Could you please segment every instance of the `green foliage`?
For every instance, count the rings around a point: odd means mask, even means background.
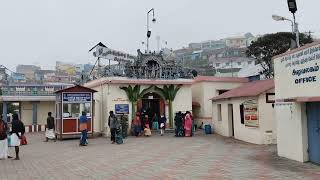
[[[295,37],[292,33],[286,32],[278,32],[280,33],[271,34],[267,34],[259,38],[250,45],[246,53],[248,57],[250,57],[256,59],[258,64],[260,64],[263,69],[264,70],[260,73],[264,75],[265,75],[266,78],[273,78],[274,74],[272,58],[277,55],[287,52],[290,48],[292,39],[295,39]],[[302,46],[313,41],[311,37],[304,34],[300,34],[300,45]]]
[[[125,138],[127,137],[129,124],[128,120],[128,116],[124,115],[121,115],[120,117],[120,121],[122,129],[122,134],[124,139]]]
[[[171,85],[167,86],[168,85],[164,85],[163,88],[158,88],[160,87],[155,86],[155,90],[162,94],[165,98],[166,100],[170,101],[174,101],[175,98],[177,93],[180,89],[181,87],[180,85],[175,87],[172,83]]]
[[[130,102],[137,102],[148,90],[152,88],[152,86],[149,86],[151,87],[145,89],[140,92],[141,86],[139,85],[135,85],[133,88],[130,84],[128,87],[121,87],[119,88],[125,91]]]
[[[128,87],[121,87],[119,88],[125,91],[127,96],[129,100],[132,104],[132,119],[134,118],[135,114],[135,110],[136,102],[149,90],[154,86],[147,87],[149,88],[143,89],[140,93],[141,86],[139,85],[135,85],[133,88],[130,84]]]

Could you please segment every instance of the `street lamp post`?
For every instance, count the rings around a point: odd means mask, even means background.
[[[297,24],[294,17],[294,21],[291,20],[287,18],[280,16],[276,15],[272,15],[272,19],[276,21],[287,21],[291,22],[293,36],[294,34],[296,37],[296,41],[297,47],[300,47],[299,37],[298,22]]]
[[[153,14],[153,17],[152,22],[155,23],[156,21],[156,20],[154,16],[155,12],[154,14],[154,8],[150,9],[147,13],[147,52],[149,52],[149,39],[151,35],[151,32],[149,28],[149,15],[152,11]]]
[[[295,31],[296,33],[296,37],[297,47],[300,47],[299,36],[298,23],[296,23],[296,19],[295,14],[297,10],[297,7],[296,0],[287,0],[288,4],[289,11],[293,14],[294,26]]]

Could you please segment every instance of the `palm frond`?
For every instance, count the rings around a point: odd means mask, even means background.
[[[157,92],[163,96],[166,100],[168,99],[167,92],[164,88],[160,88],[156,86],[154,88],[156,92]]]
[[[144,89],[139,93],[138,98],[142,98],[145,94],[147,92],[151,89],[154,88],[154,85],[153,85],[149,86],[149,87]]]

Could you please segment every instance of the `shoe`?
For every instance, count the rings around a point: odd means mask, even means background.
[[[14,158],[12,156],[8,156],[8,159]]]
[[[20,158],[18,157],[15,158],[15,159],[12,160],[20,160]]]
[[[115,144],[115,142],[110,143],[113,144]]]

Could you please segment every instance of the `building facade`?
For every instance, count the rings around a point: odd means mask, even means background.
[[[278,147],[278,155],[284,157],[302,162],[309,161],[320,164],[320,114],[320,90],[320,73],[319,69],[320,59],[320,42],[318,41],[280,55],[274,58],[275,80],[276,106],[277,133]]]
[[[56,98],[54,92],[61,89],[71,86],[70,84],[65,84],[58,83],[54,84],[16,84],[6,85],[1,87],[2,93],[0,97],[0,102],[4,105],[2,110],[5,121],[7,119],[8,109],[8,104],[13,103],[19,104],[19,106],[16,112],[17,112],[20,118],[26,126],[39,124],[44,125],[46,124],[47,112],[55,112],[55,102]]]
[[[216,97],[212,98],[213,126],[216,133],[225,136],[256,144],[276,144],[276,136],[277,138],[274,104],[274,80],[263,80],[261,81],[255,81],[246,83],[239,87],[222,94]]]
[[[24,74],[26,78],[27,81],[34,82],[35,78],[35,71],[40,70],[41,68],[37,66],[33,65],[18,65],[16,68],[16,72],[19,73]]]
[[[213,115],[211,102],[210,98],[215,97],[225,92],[240,86],[244,83],[248,82],[248,78],[234,78],[226,77],[228,78],[218,77],[203,76],[199,76],[195,78],[194,77],[194,81],[191,88],[192,88],[192,93],[193,111],[196,122],[199,126],[202,122],[205,123],[212,124],[212,115]]]

